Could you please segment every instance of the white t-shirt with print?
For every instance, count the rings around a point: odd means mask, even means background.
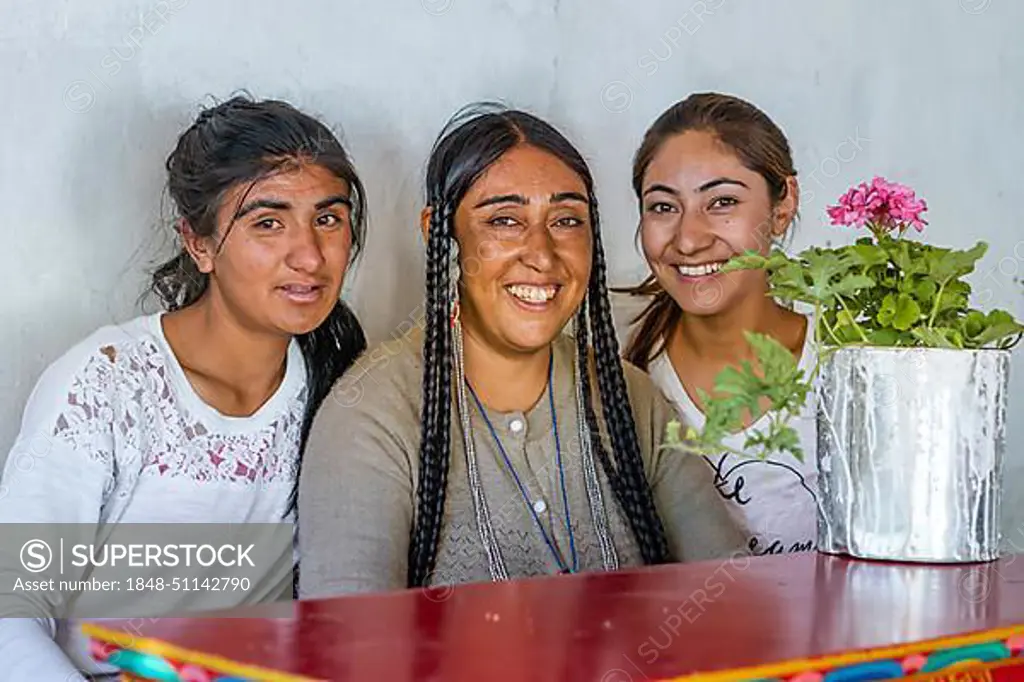
[[[749,549],[755,554],[774,554],[814,550],[817,545],[817,462],[816,402],[811,391],[804,411],[789,424],[796,430],[804,457],[803,463],[787,453],[762,460],[755,456],[745,457],[730,453],[702,457],[715,473],[715,484],[737,520],[749,533]],[[662,352],[649,364],[649,373],[666,396],[675,406],[684,424],[700,430],[704,427],[705,417],[684,388],[666,353]],[[760,431],[767,426],[769,418],[767,414],[747,428],[724,439],[724,444],[732,450],[743,452],[745,442],[752,431]],[[815,365],[813,339],[813,321],[809,320],[799,366],[807,378]]]

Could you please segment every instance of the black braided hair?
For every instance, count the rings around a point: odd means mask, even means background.
[[[365,239],[365,189],[348,155],[335,135],[321,122],[285,102],[274,100],[256,100],[240,95],[202,111],[191,126],[179,137],[176,147],[167,158],[168,192],[179,216],[199,236],[210,237],[217,233],[216,217],[226,195],[232,188],[247,185],[251,188],[255,182],[293,163],[313,163],[327,170],[348,184],[352,209],[352,260],[357,258]],[[306,442],[315,414],[334,383],[366,348],[365,335],[353,311],[340,300],[317,328],[296,337],[306,365],[307,395],[301,430],[297,473],[287,512],[297,512],[297,483]],[[207,292],[210,277],[200,272],[183,247],[175,256],[155,269],[148,292],[156,295],[165,309],[171,311],[191,306]]]
[[[587,423],[597,455],[610,481],[617,501],[628,518],[645,562],[652,564],[671,560],[666,537],[646,478],[619,355],[605,281],[606,271],[592,176],[585,161],[567,139],[547,123],[530,114],[489,102],[465,107],[450,120],[436,140],[427,166],[427,204],[432,209],[427,244],[426,303],[421,419],[420,466],[414,519],[409,548],[408,583],[412,588],[427,584],[433,571],[441,535],[450,452],[452,343],[449,303],[449,264],[454,236],[453,219],[456,209],[474,182],[502,156],[517,145],[528,144],[551,153],[577,172],[588,189],[594,236],[593,265],[585,305],[577,315],[580,358],[591,358],[587,330],[588,317],[593,336],[599,394],[613,454],[609,455],[601,439],[587,371],[582,375]]]
[[[589,358],[586,321],[588,316],[592,335],[599,394],[615,462],[607,454],[599,434],[592,403],[589,371],[581,372],[587,423],[596,456],[605,470],[617,500],[630,524],[645,563],[656,564],[672,561],[663,525],[657,511],[651,489],[646,478],[619,353],[619,348],[606,285],[606,265],[600,231],[597,202],[591,195],[590,208],[594,229],[593,261],[586,302],[577,319],[579,358]]]
[[[443,519],[450,454],[452,339],[449,305],[449,263],[452,251],[451,209],[442,201],[438,201],[432,211],[427,247],[426,326],[423,351],[424,361],[421,422],[420,465],[416,494],[417,508],[412,540],[409,548],[408,581],[411,586],[421,586],[428,583],[434,564]]]

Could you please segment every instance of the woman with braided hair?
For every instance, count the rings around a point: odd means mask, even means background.
[[[436,142],[427,167],[427,202],[422,221],[427,244],[426,303],[423,330],[378,348],[341,380],[314,420],[299,495],[302,597],[599,570],[729,555],[743,545],[699,458],[659,449],[672,409],[645,374],[621,361],[605,285],[606,268],[591,175],[581,155],[556,129],[528,113],[495,107],[471,107],[453,118]]]

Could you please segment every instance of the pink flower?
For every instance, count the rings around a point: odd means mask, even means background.
[[[901,233],[909,227],[913,227],[920,232],[927,223],[921,218],[921,214],[928,209],[925,201],[916,197],[915,191],[904,185],[890,182],[881,177],[874,177],[870,184],[862,183],[850,189],[840,197],[837,205],[830,206],[826,209],[833,225],[860,227],[867,226],[886,232],[896,229]]]

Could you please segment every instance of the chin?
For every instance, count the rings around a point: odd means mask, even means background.
[[[666,290],[685,314],[693,316],[711,316],[716,315],[728,309],[733,303],[735,288],[725,283],[720,275],[696,282],[681,284],[677,283]]]
[[[331,309],[327,309],[319,313],[315,314],[306,312],[302,314],[284,314],[271,321],[272,325],[284,333],[289,335],[296,336],[308,333],[320,327],[325,321],[330,313]]]
[[[502,334],[507,344],[519,352],[530,353],[541,351],[548,347],[559,335],[562,328],[555,323],[540,325],[518,325],[513,324],[504,325],[507,332]]]
[[[712,317],[717,315],[726,310],[729,306],[723,305],[705,306],[697,305],[691,302],[687,305],[683,305],[679,306],[684,315],[691,317]]]

